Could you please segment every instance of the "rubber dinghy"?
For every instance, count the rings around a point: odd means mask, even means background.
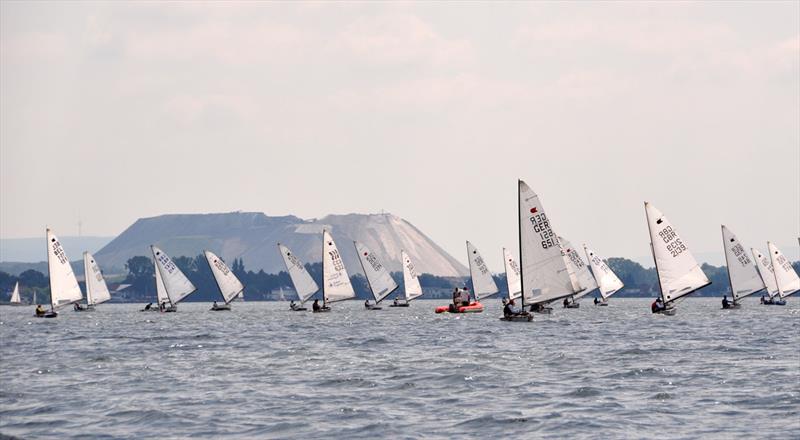
[[[440,306],[435,309],[435,313],[478,313],[482,312],[484,308],[480,301],[499,292],[499,289],[494,281],[492,275],[480,253],[476,247],[471,242],[467,241],[466,244],[470,271],[470,275],[475,295],[475,300],[471,301],[469,297],[469,292],[466,288],[461,293],[467,295],[466,299],[462,298],[462,302],[468,302],[468,305],[456,306],[454,303],[447,306]]]

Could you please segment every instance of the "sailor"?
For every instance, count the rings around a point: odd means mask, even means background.
[[[290,302],[290,308],[291,310],[295,310],[297,306],[296,305],[294,301],[292,299]]]
[[[664,309],[664,305],[662,301],[660,296],[656,298],[656,300],[652,303],[651,308],[651,312],[655,313]]]
[[[368,299],[366,299],[364,304],[365,308],[369,309],[370,308],[370,304]]]
[[[760,301],[761,301],[761,304],[765,304],[767,303],[766,294],[762,294]]]
[[[159,305],[159,310],[162,312],[164,312],[166,308],[166,301],[162,301]]]
[[[144,310],[146,310],[146,311],[151,309],[152,303],[148,303],[145,307]]]
[[[513,299],[509,301],[504,300],[505,305],[504,308],[503,312],[505,317],[507,318],[513,316],[519,315],[519,311],[517,310],[513,307],[514,303]]]
[[[38,304],[36,309],[35,312],[36,316],[42,316],[45,314],[45,310],[43,308],[41,304]]]
[[[75,311],[79,311],[81,310],[81,306],[77,303],[74,303],[74,309]]]
[[[594,305],[596,305],[600,302],[596,296],[594,299]]]
[[[399,297],[395,297],[393,303],[396,307],[399,303]]]
[[[722,301],[722,307],[724,308],[728,308],[730,307],[730,303],[727,299],[727,295],[724,295]]]
[[[452,296],[453,300],[453,304],[457,307],[460,305],[461,301],[461,293],[459,288],[454,288],[454,290]]]
[[[465,285],[462,290],[461,303],[464,306],[469,306],[470,304],[470,294],[468,289]]]
[[[217,303],[215,300],[212,305],[212,309],[217,309],[218,307]]]
[[[312,304],[312,309],[314,312],[318,312],[321,308],[319,304],[319,300],[317,299],[315,299],[313,305]]]
[[[563,307],[567,308],[568,307],[570,303],[569,304],[569,299],[570,298],[566,297],[563,302]]]

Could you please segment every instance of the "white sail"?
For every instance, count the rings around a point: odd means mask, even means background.
[[[327,230],[323,230],[323,289],[324,303],[335,302],[355,298],[355,293],[353,289],[341,255],[331,235]]]
[[[110,293],[101,271],[93,256],[89,252],[84,252],[84,269],[86,289],[86,301],[88,305],[94,305],[103,303],[111,299]]]
[[[51,302],[51,306],[53,310],[78,301],[82,300],[83,296],[68,259],[61,244],[53,232],[48,228],[46,233],[48,248],[48,264]]]
[[[9,302],[13,304],[17,304],[21,303],[21,300],[19,290],[19,282],[16,282]]]
[[[570,242],[564,238],[559,236],[559,240],[566,257],[568,258],[568,262],[572,267],[575,273],[579,286],[573,298],[573,301],[577,300],[597,289],[598,285],[589,269],[588,265],[584,262],[578,250],[572,246]]]
[[[196,290],[196,288],[180,269],[175,264],[167,254],[155,246],[151,246],[152,252],[156,263],[156,267],[161,276],[168,298],[173,305],[177,304],[187,296]]]
[[[751,247],[751,251],[755,260],[760,276],[766,287],[767,294],[771,298],[779,294],[777,283],[770,257]]]
[[[758,291],[762,290],[766,287],[756,268],[754,261],[746,251],[744,247],[738,240],[736,236],[723,224],[721,228],[727,268],[731,290],[734,301],[737,301]]]
[[[520,268],[518,263],[513,258],[510,252],[505,248],[503,248],[504,265],[506,277],[507,287],[509,294],[509,299],[518,299],[521,295],[521,287]]]
[[[361,243],[354,241],[354,245],[356,249],[362,268],[365,274],[371,291],[377,303],[393,292],[398,286],[391,276],[389,272],[383,264],[381,264],[376,255],[369,250],[367,246]]]
[[[278,247],[281,254],[291,280],[297,293],[299,299],[302,304],[314,295],[320,288],[307,271],[301,261],[288,247],[278,243]]]
[[[600,293],[604,300],[606,300],[615,293],[624,287],[623,283],[603,260],[584,244],[584,249]]]
[[[477,248],[468,241],[466,242],[468,255],[470,274],[476,301],[493,295],[500,292],[493,278],[491,273]]]
[[[243,292],[244,287],[241,282],[222,259],[212,252],[205,250],[204,254],[208,262],[224,301],[227,305]]]
[[[403,263],[404,291],[405,301],[408,302],[422,295],[423,294],[418,274],[417,274],[415,266],[405,251],[401,249],[401,256]]]
[[[520,238],[521,270],[521,288],[523,305],[548,302],[572,295],[574,291],[557,236],[553,230],[538,197],[524,181],[518,181],[519,213],[518,225]]]
[[[784,298],[800,290],[800,278],[792,266],[791,263],[775,245],[768,241],[768,247],[771,261],[775,274],[776,282],[780,297]]]
[[[166,288],[164,285],[163,279],[158,268],[157,264],[154,259],[154,270],[156,282],[156,286],[157,300],[158,304],[163,304],[161,303],[169,304],[170,302],[169,296],[167,294]]]
[[[649,203],[645,201],[645,209],[653,252],[660,283],[662,299],[665,303],[674,301],[699,289],[711,283],[669,221],[659,210]]]

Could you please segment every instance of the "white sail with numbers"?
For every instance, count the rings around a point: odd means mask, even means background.
[[[594,251],[590,249],[584,244],[585,253],[600,293],[604,300],[606,300],[615,293],[624,287],[623,283],[611,269]]]
[[[779,294],[777,283],[770,257],[751,247],[751,253],[752,253],[761,278],[766,287],[766,291],[769,297],[771,298]]]
[[[512,254],[505,248],[503,248],[504,267],[505,269],[507,287],[509,294],[509,299],[518,299],[521,295],[521,287],[520,268],[518,263],[513,258]]]
[[[383,264],[381,264],[377,257],[365,244],[354,241],[354,245],[356,249],[362,268],[366,276],[369,287],[377,304],[399,287],[391,276],[389,272]]]
[[[579,285],[574,296],[572,296],[573,301],[577,300],[597,289],[598,285],[589,269],[588,265],[584,262],[578,250],[565,238],[559,237],[560,242],[566,258],[568,259],[567,263],[572,266],[576,278]]]
[[[761,290],[765,289],[765,284],[758,272],[754,261],[734,234],[724,225],[721,226],[726,263],[731,291],[734,302],[738,301]]]
[[[50,290],[51,302],[51,309],[55,310],[83,299],[83,295],[73,271],[70,263],[60,242],[51,229],[47,228],[46,233],[48,252],[48,266]]]
[[[286,246],[279,243],[277,245],[282,257],[301,304],[305,302],[315,294],[319,289],[317,284],[310,275],[300,259]]]
[[[150,246],[156,263],[156,268],[160,275],[168,297],[171,304],[176,305],[197,289],[172,260],[169,256],[156,246]]]
[[[768,249],[770,254],[770,258],[775,275],[778,292],[781,298],[789,296],[800,290],[800,278],[792,266],[791,263],[773,243],[768,242]]]
[[[88,305],[95,305],[111,300],[110,293],[104,278],[102,272],[94,258],[90,253],[84,251],[84,269],[86,289],[86,301]]]
[[[477,248],[468,241],[466,243],[468,255],[469,267],[476,302],[500,292],[493,278],[491,273]]]
[[[323,301],[325,304],[355,298],[355,293],[352,286],[341,255],[331,235],[327,230],[323,230]]]
[[[244,291],[244,286],[223,260],[211,251],[204,251],[205,256],[211,269],[213,275],[225,303],[228,304],[240,295]]]
[[[403,264],[404,289],[405,301],[408,302],[422,295],[423,294],[417,271],[415,266],[408,255],[404,250],[401,250],[401,256]]]

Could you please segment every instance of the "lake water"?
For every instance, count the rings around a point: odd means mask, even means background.
[[[605,309],[584,301],[580,309],[555,309],[552,316],[537,315],[532,323],[499,322],[501,306],[498,300],[485,301],[485,313],[468,315],[434,315],[433,308],[444,301],[415,301],[411,307],[366,311],[360,302],[336,304],[329,314],[288,312],[286,303],[235,303],[233,312],[209,312],[209,304],[182,303],[178,314],[140,313],[134,304],[101,305],[94,313],[63,312],[56,320],[33,319],[33,307],[0,307],[0,433],[25,438],[224,438],[525,438],[800,438],[800,307],[793,297],[785,307],[761,306],[756,299],[748,299],[741,310],[721,310],[718,299],[691,298],[680,304],[677,316],[651,315],[647,299],[613,299]]]

